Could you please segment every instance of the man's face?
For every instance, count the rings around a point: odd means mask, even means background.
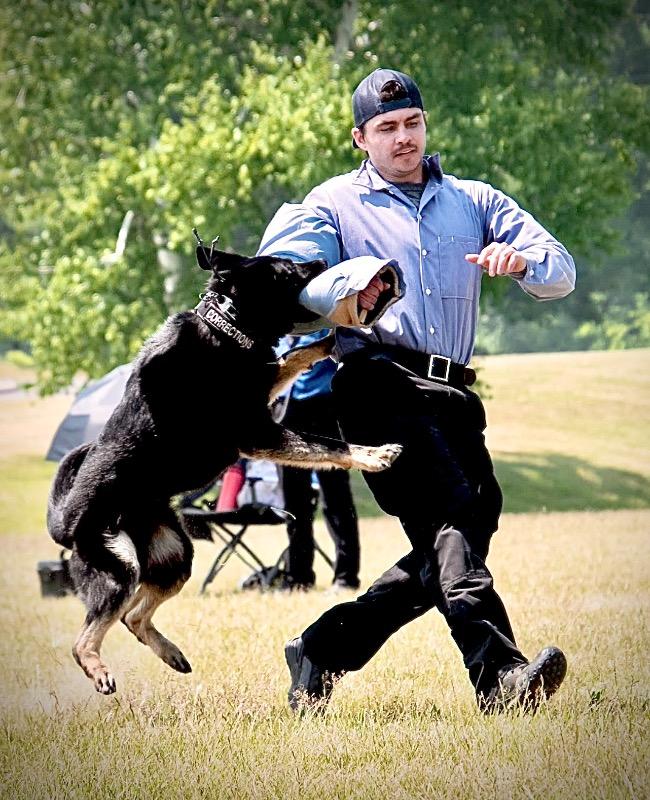
[[[384,179],[393,182],[418,182],[422,180],[422,162],[426,141],[426,127],[424,115],[420,109],[407,108],[400,109],[375,116],[365,123],[363,131],[356,127],[351,131],[358,147],[367,152],[373,164]]]

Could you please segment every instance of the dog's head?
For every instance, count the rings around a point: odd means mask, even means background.
[[[212,274],[207,283],[206,288],[232,301],[232,311],[236,315],[238,326],[257,339],[271,343],[291,331],[295,323],[306,321],[316,316],[299,304],[298,297],[308,283],[327,268],[326,262],[322,260],[299,263],[288,259],[271,256],[246,257],[213,249],[210,253],[204,248],[197,248],[197,258],[202,268],[211,270]],[[199,249],[204,250],[199,257]]]

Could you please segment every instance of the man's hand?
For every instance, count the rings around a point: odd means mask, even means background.
[[[374,309],[376,303],[381,293],[390,288],[390,284],[386,283],[377,276],[375,275],[366,288],[359,292],[358,297],[358,302],[360,307],[365,310],[370,310]]]
[[[470,262],[478,264],[490,277],[512,274],[524,274],[527,267],[526,259],[509,244],[493,242],[486,247],[478,254],[466,254],[465,259]]]

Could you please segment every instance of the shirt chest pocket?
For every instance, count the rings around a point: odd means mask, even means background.
[[[480,252],[479,237],[463,235],[440,235],[438,239],[439,255],[438,262],[440,291],[443,298],[453,298],[472,299],[477,298],[481,275],[481,269],[475,264],[465,261],[465,255]]]

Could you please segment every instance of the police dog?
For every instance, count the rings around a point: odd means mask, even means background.
[[[99,654],[107,630],[118,620],[168,665],[183,674],[192,670],[181,650],[154,627],[151,617],[160,604],[178,593],[191,574],[192,544],[169,503],[173,496],[206,485],[241,456],[273,460],[277,463],[308,468],[357,468],[370,471],[384,470],[398,456],[400,446],[365,447],[293,432],[273,421],[268,403],[305,369],[329,353],[330,343],[324,339],[278,363],[273,348],[305,313],[297,301],[300,291],[326,267],[323,261],[298,264],[275,257],[249,258],[203,247],[202,242],[197,249],[198,264],[212,272],[201,302],[194,310],[173,314],[141,350],[121,400],[97,440],[72,450],[61,462],[50,493],[48,508],[48,531],[57,543],[72,549],[69,568],[77,592],[88,612],[73,649],[73,656],[100,694],[114,693],[116,682]]]

